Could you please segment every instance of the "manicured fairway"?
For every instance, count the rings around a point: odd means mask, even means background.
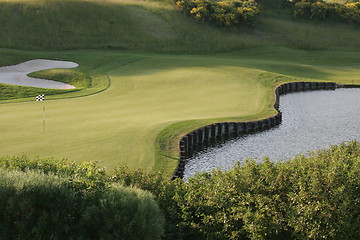
[[[325,62],[320,58],[311,57],[301,50],[296,51],[298,58],[289,61],[288,56],[281,56],[287,49],[257,49],[252,52],[246,51],[230,54],[193,56],[163,55],[98,52],[69,52],[65,58],[80,63],[80,68],[92,74],[107,74],[111,81],[110,87],[101,93],[84,97],[46,101],[46,131],[43,133],[43,103],[34,101],[0,104],[0,141],[1,155],[18,155],[25,154],[31,156],[63,158],[73,161],[99,161],[102,165],[111,169],[121,164],[134,168],[140,167],[162,169],[169,175],[175,169],[177,152],[171,146],[176,146],[177,136],[203,124],[230,119],[244,120],[265,117],[274,113],[273,104],[273,88],[277,83],[287,81],[314,80],[351,82],[359,82],[360,67],[358,63],[341,61],[345,55],[339,55],[337,60]],[[255,56],[266,51],[279,51],[279,57],[271,55],[260,60]],[[353,53],[353,59],[360,59],[360,54]],[[158,146],[169,144],[169,148]],[[333,67],[341,63],[342,67]]]

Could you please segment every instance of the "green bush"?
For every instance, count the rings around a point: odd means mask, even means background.
[[[287,163],[286,167],[290,169],[288,178],[291,183],[291,192],[288,193],[289,207],[289,225],[294,228],[294,231],[299,234],[299,239],[358,239],[360,233],[360,144],[356,142],[331,147],[329,150],[324,150],[313,153],[308,158],[301,156]]]
[[[266,159],[261,164],[250,160],[243,165],[236,165],[234,169],[226,172],[216,171],[209,173],[200,174],[190,179],[186,186],[185,194],[179,200],[177,204],[181,207],[181,216],[186,225],[204,234],[206,239],[349,239],[357,239],[360,233],[360,146],[356,141],[313,153],[310,157],[300,156],[291,161],[280,163],[274,163]]]
[[[232,170],[224,172],[217,170],[210,173],[199,174],[185,182],[179,180],[170,182],[159,173],[140,171],[142,170],[131,171],[125,168],[119,168],[113,176],[112,181],[123,183],[129,186],[135,186],[153,192],[158,203],[165,215],[167,226],[165,239],[262,239],[339,239],[356,240],[360,234],[360,144],[356,142],[346,143],[313,153],[307,157],[299,156],[291,161],[275,163],[266,158],[261,164],[249,159],[244,165],[237,164]]]
[[[286,194],[288,190],[288,183],[285,178],[279,178],[283,173],[275,164],[268,161],[261,164],[250,161],[242,166],[238,165],[232,170],[224,173],[220,171],[215,171],[210,174],[206,173],[198,175],[190,179],[185,193],[179,201],[181,208],[181,215],[187,225],[197,231],[201,232],[205,237],[204,239],[290,239],[289,229],[287,229],[287,216],[286,218],[288,204]]]
[[[236,239],[268,240],[277,239],[339,239],[356,240],[360,234],[360,143],[354,141],[311,153],[307,156],[299,156],[289,161],[275,163],[266,158],[260,163],[250,160],[243,164],[236,164],[232,170],[224,171],[216,170],[210,173],[201,173],[186,181],[179,180],[170,181],[160,172],[137,170],[131,170],[125,167],[118,168],[109,176],[95,164],[77,164],[51,160],[30,160],[25,157],[1,159],[0,180],[0,230],[5,239],[30,238],[43,239],[60,239],[60,234],[68,239],[159,239],[165,229],[163,239],[191,239],[195,240]],[[155,199],[149,193],[138,190],[138,188],[151,192]],[[165,227],[163,221],[162,214],[165,219]]]
[[[314,19],[319,20],[325,20],[329,19],[351,23],[360,23],[360,3],[358,2],[343,4],[331,2],[331,3],[320,0],[304,0],[295,2],[295,7],[294,16],[297,17]]]
[[[126,188],[116,184],[111,191],[107,191],[99,196],[94,197],[96,200],[94,204],[86,206],[82,214],[83,221],[81,227],[83,234],[86,239],[122,239],[145,240],[160,239],[163,233],[164,225],[164,220],[157,204],[153,199],[152,195],[139,189]]]
[[[292,6],[292,3],[288,0],[256,0],[256,1],[262,8],[275,9],[282,9],[288,8]]]
[[[55,176],[45,175],[32,172],[25,173],[16,171],[9,171],[0,170],[0,225],[1,239],[60,239],[62,236],[70,238],[76,231],[76,225],[75,216],[79,215],[80,204],[79,197],[73,189],[71,188],[66,180]]]
[[[151,170],[146,171],[142,169],[132,170],[126,167],[118,167],[114,172],[110,178],[110,182],[119,183],[125,186],[139,188],[151,192],[154,196],[156,201],[157,201],[166,221],[164,239],[194,239],[192,235],[193,231],[185,226],[182,222],[182,219],[180,215],[181,210],[177,203],[177,197],[183,194],[185,184],[181,179],[177,179],[174,181],[169,181],[169,178],[160,172]]]
[[[149,193],[140,190],[111,185],[103,191],[86,191],[69,177],[62,177],[31,171],[24,172],[0,169],[0,230],[1,234],[0,239],[132,239],[136,240],[143,239],[159,239],[163,233],[163,218],[157,204]]]
[[[203,22],[212,22],[216,23],[221,26],[232,27],[238,27],[244,25],[248,25],[252,24],[260,12],[259,6],[254,0],[234,1],[223,1],[201,0],[179,0],[175,2],[178,7],[182,11],[186,14],[193,16],[197,20]]]
[[[107,180],[108,176],[106,174],[105,168],[98,166],[96,162],[85,162],[81,163],[69,162],[64,159],[60,160],[55,160],[51,158],[43,159],[35,158],[37,159],[31,159],[26,156],[21,156],[19,157],[16,156],[12,157],[0,157],[0,167],[5,169],[12,170],[18,170],[23,171],[34,170],[46,174],[52,174],[69,177],[73,183],[87,191],[93,191],[102,190],[106,188]]]

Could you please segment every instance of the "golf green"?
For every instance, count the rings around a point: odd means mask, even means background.
[[[277,60],[272,57],[257,59],[256,55],[269,49],[253,50],[249,58],[249,51],[228,54],[191,56],[187,55],[169,55],[116,53],[96,52],[73,52],[67,58],[80,64],[80,69],[85,69],[92,74],[108,74],[111,84],[107,89],[97,94],[76,98],[61,99],[38,102],[34,99],[26,102],[0,104],[0,146],[2,155],[23,155],[43,157],[65,158],[71,161],[98,161],[101,165],[111,169],[120,165],[125,165],[131,168],[155,168],[171,175],[177,163],[177,148],[158,147],[164,144],[175,146],[179,135],[207,123],[228,120],[243,120],[261,118],[274,114],[273,103],[274,98],[273,89],[279,82],[304,80],[352,82],[360,74],[360,66],[352,64],[337,68],[333,66],[339,61],[323,63],[321,59],[312,59],[309,64],[302,63],[307,59],[296,58],[291,62],[284,56]],[[45,131],[43,131],[43,109],[45,105]],[[103,64],[101,54],[108,57],[109,61]],[[94,54],[101,57],[91,59]],[[166,141],[165,136],[171,138]],[[304,52],[297,50],[299,54]]]

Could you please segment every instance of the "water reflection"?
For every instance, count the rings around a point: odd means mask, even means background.
[[[223,145],[209,149],[196,155],[186,163],[184,178],[192,177],[198,171],[209,171],[214,168],[228,169],[232,167],[236,161],[243,161],[248,158],[253,158],[259,161],[265,156],[269,156],[272,161],[278,161],[292,158],[298,154],[305,154],[310,150],[315,150],[328,147],[334,144],[338,144],[344,141],[355,140],[360,140],[360,126],[359,122],[360,112],[360,89],[337,89],[334,91],[321,91],[290,93],[280,97],[280,109],[283,114],[283,122],[275,128],[262,132],[242,137],[228,142]]]

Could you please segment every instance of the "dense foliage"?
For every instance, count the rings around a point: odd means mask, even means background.
[[[291,1],[287,0],[256,0],[256,2],[260,5],[262,10],[267,9],[271,10],[278,9],[283,9],[283,10],[291,7],[293,4]]]
[[[247,24],[252,24],[256,18],[260,13],[260,4],[263,8],[280,9],[289,9],[294,8],[293,16],[300,18],[306,18],[320,20],[325,20],[330,19],[336,21],[340,21],[350,23],[360,23],[360,2],[350,2],[344,3],[330,2],[322,0],[270,0],[268,1],[262,0],[220,1],[208,0],[176,0],[176,5],[185,13],[192,16],[197,20],[203,22],[214,22],[221,26],[228,26],[238,27]]]
[[[0,160],[0,165],[10,173],[1,175],[1,191],[6,191],[1,196],[1,210],[6,211],[5,218],[12,218],[19,222],[18,215],[31,217],[41,215],[41,219],[54,219],[59,222],[64,208],[77,212],[77,208],[65,201],[54,200],[53,205],[39,204],[34,199],[51,199],[55,196],[65,199],[76,199],[76,204],[84,211],[82,223],[86,222],[91,227],[74,225],[83,232],[90,232],[101,226],[101,236],[114,232],[114,224],[120,224],[120,216],[126,215],[129,226],[142,228],[144,234],[148,231],[149,236],[154,231],[141,225],[146,224],[149,215],[145,214],[150,208],[158,221],[157,226],[161,226],[161,219],[151,198],[145,193],[133,194],[133,198],[127,198],[122,191],[134,191],[119,186],[140,188],[153,194],[165,218],[165,234],[163,239],[299,239],[357,239],[360,233],[360,143],[353,141],[303,156],[299,156],[290,161],[276,163],[266,159],[260,163],[250,160],[242,165],[238,164],[231,170],[225,172],[218,170],[208,173],[199,174],[185,181],[179,179],[172,181],[159,172],[140,170],[130,170],[124,167],[117,168],[110,176],[94,163],[78,164],[60,161],[20,158],[4,158]],[[22,228],[16,224],[3,228],[7,231],[22,233]],[[33,228],[32,233],[44,233],[45,226],[40,225]],[[21,179],[10,177],[16,171],[26,171]],[[37,178],[48,180],[30,181],[34,174],[29,169],[38,171]],[[18,204],[19,211],[11,210],[11,204],[4,208],[4,203]],[[78,195],[74,194],[74,189],[80,189],[81,202]],[[53,207],[55,215],[46,215]],[[82,206],[89,204],[88,199],[93,205],[84,209]],[[119,205],[130,207],[125,212]],[[138,212],[143,212],[142,218],[136,217]],[[62,232],[71,233],[75,228],[71,229]],[[51,226],[53,232],[61,231]],[[133,235],[133,239],[145,239]],[[54,174],[62,176],[61,181]],[[65,221],[68,217],[63,217],[61,221]],[[130,199],[124,203],[122,199]]]
[[[177,0],[176,4],[183,12],[192,16],[198,21],[207,22],[215,22],[221,26],[234,27],[238,27],[245,24],[249,24],[253,23],[253,22],[260,12],[259,6],[256,2],[252,0],[232,1],[224,1],[202,0]]]
[[[179,181],[169,182],[154,173],[148,174],[141,171],[129,171],[122,169],[118,169],[114,176],[114,180],[130,186],[135,186],[153,192],[161,208],[165,213],[168,226],[167,233],[173,239],[349,239],[356,239],[360,234],[360,144],[356,142],[351,142],[313,153],[307,157],[299,156],[291,161],[280,163],[271,162],[267,159],[260,163],[250,160],[243,165],[238,164],[231,170],[226,172],[218,171],[200,174],[190,179],[186,182]],[[169,230],[177,230],[175,234]]]
[[[319,20],[326,20],[328,19],[341,21],[351,23],[360,23],[360,2],[352,2],[344,4],[333,2],[326,2],[322,0],[302,0],[300,1],[296,1],[295,6],[294,16],[303,18],[307,18]]]
[[[38,164],[23,157],[12,159],[11,164],[6,164],[7,160],[2,159],[4,169],[0,169],[0,228],[1,234],[0,239],[135,239],[158,239],[163,235],[164,223],[163,218],[158,206],[150,193],[138,189],[126,188],[117,184],[106,184],[102,169],[98,169],[94,164],[77,165],[40,159]]]

